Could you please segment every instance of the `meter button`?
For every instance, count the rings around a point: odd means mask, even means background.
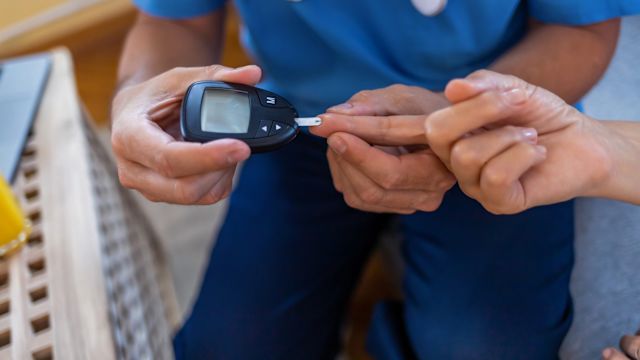
[[[278,135],[287,131],[290,127],[291,126],[282,123],[274,122],[271,129],[269,136],[271,136]]]
[[[272,122],[271,121],[261,120],[258,127],[256,135],[256,138],[269,136],[270,131],[272,126]]]
[[[263,93],[259,93],[259,99],[263,106],[277,108],[281,108],[288,107],[288,104],[283,99],[276,95],[269,93],[261,92]]]

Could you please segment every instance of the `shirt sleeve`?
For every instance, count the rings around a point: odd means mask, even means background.
[[[548,23],[554,23],[570,25],[586,25],[628,15],[640,14],[640,0],[528,0],[528,8],[531,16],[540,21]]]
[[[133,0],[133,3],[143,12],[154,16],[172,19],[184,19],[204,15],[219,9],[226,3],[226,0]]]

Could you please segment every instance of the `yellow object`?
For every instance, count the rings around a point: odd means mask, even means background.
[[[2,175],[0,173],[0,256],[3,256],[13,250],[19,248],[22,244],[26,242],[30,229],[29,223],[20,208],[9,186]]]

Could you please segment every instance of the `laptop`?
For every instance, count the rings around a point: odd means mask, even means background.
[[[0,60],[0,172],[10,183],[14,180],[24,146],[40,104],[41,97],[47,81],[51,64],[51,58],[49,54],[38,54],[30,56],[5,60]]]

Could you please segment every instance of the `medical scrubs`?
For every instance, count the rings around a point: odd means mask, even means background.
[[[194,309],[174,341],[177,359],[332,359],[338,350],[345,307],[364,264],[389,216],[362,212],[348,207],[333,187],[325,155],[326,140],[302,133],[296,141],[279,151],[253,156],[247,161],[231,200],[228,214],[215,244]],[[438,211],[397,217],[403,236],[402,249],[406,264],[403,282],[404,304],[383,304],[376,309],[369,335],[369,351],[379,359],[553,359],[570,325],[572,310],[568,285],[573,262],[573,208],[571,202],[533,209],[514,216],[493,216],[456,188],[449,191]],[[360,90],[381,88],[396,83],[422,86],[440,92],[449,80],[486,67],[523,37],[528,19],[571,25],[589,24],[640,11],[639,0],[450,0],[442,12],[434,16],[423,15],[413,3],[435,0],[237,0],[236,4],[245,25],[241,41],[266,74],[261,86],[285,96],[304,117],[322,113],[328,107],[343,102]],[[223,0],[136,0],[141,11],[160,17],[179,19],[206,14],[223,6]]]

